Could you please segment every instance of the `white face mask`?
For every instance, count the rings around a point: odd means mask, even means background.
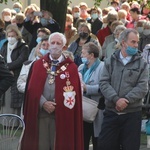
[[[17,40],[15,37],[8,37],[7,39],[9,44],[13,45],[14,44],[18,41]]]
[[[8,22],[11,21],[11,16],[7,15],[8,16],[4,16],[4,21]]]
[[[150,35],[150,29],[144,29],[143,32],[143,34],[147,36],[148,35]]]
[[[91,15],[92,19],[95,20],[98,18],[98,13],[95,13]]]
[[[60,56],[62,52],[62,47],[63,49],[62,45],[52,44],[51,44],[49,48],[50,54],[54,56]]]
[[[137,27],[137,31],[140,33],[144,32],[143,31],[143,27]]]
[[[77,12],[73,14],[74,18],[79,18],[80,17],[80,13],[78,12]]]

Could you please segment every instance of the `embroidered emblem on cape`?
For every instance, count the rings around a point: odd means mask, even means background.
[[[64,100],[64,104],[67,108],[72,109],[74,107],[75,103],[75,98],[76,92],[72,90],[74,90],[74,87],[72,86],[70,81],[69,80],[69,72],[65,72],[67,79],[66,84],[67,85],[63,87],[64,93],[63,91]]]

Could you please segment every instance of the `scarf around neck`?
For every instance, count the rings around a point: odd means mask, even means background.
[[[87,64],[84,64],[82,71],[81,69],[81,75],[82,73],[84,83],[88,83],[89,80],[92,74],[96,69],[100,63],[100,60],[97,58],[95,62],[90,66],[90,68],[87,67]]]

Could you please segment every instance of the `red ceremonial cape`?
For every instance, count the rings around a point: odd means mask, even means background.
[[[67,59],[61,63],[60,64],[57,69],[58,69],[65,64],[68,63],[67,69],[56,76],[55,81],[55,100],[57,105],[56,106],[55,112],[56,124],[56,133],[55,150],[83,150],[83,128],[82,109],[81,88],[80,81],[77,69],[77,67],[68,57]],[[24,110],[25,132],[22,141],[22,149],[20,150],[38,150],[38,120],[39,102],[41,95],[43,92],[43,90],[47,76],[47,72],[43,65],[42,59],[40,59],[34,63],[32,68],[29,74],[26,93],[25,97]],[[61,80],[60,76],[61,74],[65,74],[65,72],[69,72],[69,80],[71,81],[71,85],[74,87],[74,91],[76,92],[75,100],[75,104],[73,108],[71,109],[67,108],[64,104],[63,87],[66,86],[66,78]],[[43,57],[45,61],[50,63],[49,57],[49,53]]]

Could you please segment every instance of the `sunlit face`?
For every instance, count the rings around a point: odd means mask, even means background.
[[[132,11],[130,11],[130,14],[133,19],[136,19],[137,13]]]
[[[7,37],[13,37],[17,38],[17,34],[13,31],[12,32],[8,32],[7,35]]]
[[[9,12],[3,12],[3,16],[11,16],[11,13]]]
[[[90,15],[95,14],[99,12],[96,10],[92,10],[91,13],[92,14]]]
[[[83,15],[87,14],[87,7],[85,6],[81,6],[80,9],[81,10],[80,14]]]
[[[72,9],[72,14],[77,13],[81,12],[80,11],[80,9],[75,7],[75,8]]]
[[[143,14],[146,15],[150,12],[150,8],[148,8],[144,7],[143,10]]]
[[[66,17],[66,21],[65,25],[66,27],[72,25],[72,21],[70,17]]]
[[[35,18],[34,13],[34,10],[31,8],[29,8],[26,12],[26,16],[28,16],[32,22]]]
[[[128,12],[129,11],[129,7],[125,5],[124,6],[123,4],[122,9]]]

